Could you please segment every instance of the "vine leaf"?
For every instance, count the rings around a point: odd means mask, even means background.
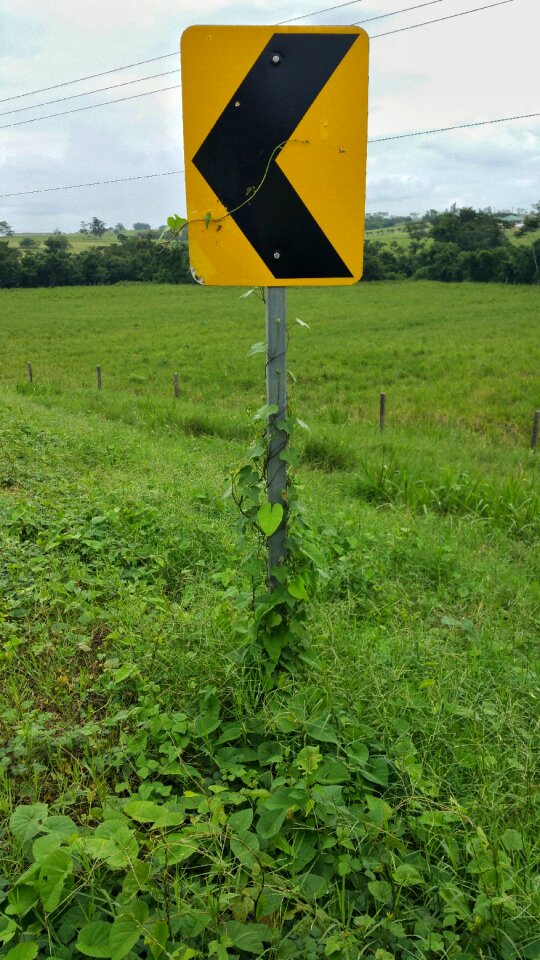
[[[246,356],[249,357],[266,352],[266,343],[261,341],[252,344]]]
[[[270,504],[270,502],[265,502],[260,508],[257,515],[259,525],[266,536],[269,537],[279,528],[283,518],[284,510],[282,504],[278,503]]]

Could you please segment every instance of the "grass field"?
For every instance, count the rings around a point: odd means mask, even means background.
[[[65,234],[69,244],[69,250],[74,253],[79,253],[85,250],[100,246],[106,246],[117,243],[117,238],[115,233],[104,233],[101,238],[85,235],[78,233]],[[21,241],[29,238],[35,241],[36,246],[28,249],[36,249],[42,247],[47,237],[53,235],[53,230],[49,233],[25,233],[17,234],[9,238],[10,243],[15,246],[20,246]],[[127,229],[124,233],[128,236],[135,236],[135,232]]]
[[[344,860],[333,901],[300,887],[280,917],[281,945],[264,946],[276,920],[261,919],[256,864],[240,852],[241,870],[232,870],[235,900],[215,901],[207,928],[227,932],[230,942],[179,926],[181,945],[147,948],[135,938],[116,953],[85,943],[54,922],[63,905],[55,900],[46,870],[39,908],[2,894],[32,859],[28,838],[50,827],[16,825],[16,838],[0,827],[0,955],[20,960],[42,957],[234,957],[308,957],[530,960],[540,957],[540,781],[539,746],[540,506],[537,456],[528,449],[533,412],[540,404],[537,343],[538,290],[522,287],[404,283],[289,292],[289,320],[293,410],[312,430],[302,435],[299,476],[327,573],[309,604],[307,626],[319,659],[318,673],[300,677],[283,692],[287,703],[354,713],[357,735],[392,772],[390,784],[371,780],[370,810],[381,811],[378,843],[384,853],[358,853],[355,870],[368,884],[375,900],[357,910]],[[162,772],[167,745],[150,747],[157,716],[189,714],[210,682],[226,701],[233,722],[245,721],[256,699],[237,659],[238,637],[232,588],[239,562],[234,505],[221,497],[232,467],[253,435],[250,418],[264,400],[262,356],[245,357],[253,343],[264,339],[264,307],[254,294],[242,300],[237,290],[129,285],[125,286],[0,292],[0,331],[4,345],[0,369],[0,815],[6,824],[18,804],[48,804],[53,815],[71,816],[83,833],[119,804],[168,796],[175,777]],[[93,924],[109,922],[128,888],[107,887],[103,864],[92,868],[92,907],[76,905]],[[136,873],[145,899],[167,912],[166,901]],[[387,430],[378,432],[379,391],[388,394]],[[190,879],[199,915],[206,892]],[[180,372],[182,396],[173,399],[171,377]],[[184,875],[176,874],[173,900],[178,908]],[[96,392],[95,364],[103,367],[103,391]],[[406,834],[397,819],[403,809],[411,814]],[[26,361],[33,362],[34,383],[26,383]],[[385,907],[390,878],[393,907]],[[136,840],[148,845],[141,825]]]

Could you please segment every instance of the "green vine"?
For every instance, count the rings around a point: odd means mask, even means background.
[[[210,211],[200,218],[187,219],[176,214],[167,218],[167,230],[162,233],[157,242],[167,244],[179,237],[184,228],[196,223],[204,223],[207,228],[213,223],[218,225],[217,230],[221,229],[221,223],[232,216],[252,201],[262,188],[267,178],[271,164],[275,156],[289,143],[305,143],[306,141],[291,139],[282,142],[275,146],[269,157],[261,179],[255,187],[247,185],[246,190],[246,198],[219,217],[214,217]],[[165,233],[171,234],[166,238]]]

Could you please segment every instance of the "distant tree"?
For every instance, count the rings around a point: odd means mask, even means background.
[[[36,238],[30,237],[24,237],[19,244],[20,248],[25,249],[33,248],[39,246],[39,242]]]
[[[102,237],[106,229],[105,222],[94,216],[89,224],[89,233],[93,236],[100,238]]]
[[[540,202],[532,205],[534,211],[524,217],[523,224],[517,232],[517,236],[522,236],[528,233],[536,231],[540,229]]]
[[[148,223],[141,222],[137,222],[133,224],[133,229],[136,231],[143,231],[150,230],[152,226]]]
[[[418,240],[422,239],[430,234],[430,226],[428,222],[423,219],[421,220],[417,220],[413,222],[408,222],[405,224],[405,228],[411,239]]]
[[[67,254],[70,244],[66,236],[61,234],[56,234],[48,237],[44,242],[44,246],[48,254],[63,255]]]
[[[432,220],[431,234],[434,240],[446,244],[455,244],[460,250],[467,251],[483,249],[492,249],[505,244],[504,231],[496,217],[470,208],[464,208],[439,214]]]
[[[114,230],[117,233],[125,233],[126,229],[123,223],[119,222],[118,221],[115,225]]]
[[[89,234],[89,230],[90,224],[84,221],[81,221],[81,225],[80,228],[78,232],[83,235],[87,235]]]
[[[10,246],[9,241],[4,240],[0,242],[0,288],[17,286],[19,281],[19,266],[20,254],[18,249]]]
[[[14,231],[12,227],[5,221],[0,221],[0,236],[14,236]]]

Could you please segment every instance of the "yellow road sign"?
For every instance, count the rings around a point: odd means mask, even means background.
[[[196,279],[208,284],[278,286],[356,283],[362,273],[367,130],[368,34],[356,27],[277,27],[197,26],[186,29],[181,42],[186,192],[191,266]]]

